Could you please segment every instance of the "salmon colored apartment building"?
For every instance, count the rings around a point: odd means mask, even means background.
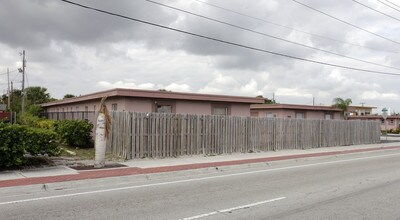
[[[250,105],[264,103],[264,99],[262,98],[204,94],[145,90],[115,88],[117,89],[113,89],[89,94],[42,104],[42,106],[47,113],[56,112],[86,112],[99,110],[100,101],[102,97],[107,97],[106,104],[109,110],[114,111],[141,112],[148,113],[146,112],[166,113],[189,114],[220,115],[243,116],[250,116]]]
[[[342,110],[334,107],[328,106],[317,106],[305,105],[283,104],[254,104],[250,106],[251,110],[251,116],[256,117],[282,118],[305,119],[343,119]]]

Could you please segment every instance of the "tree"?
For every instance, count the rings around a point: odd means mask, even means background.
[[[42,111],[40,104],[56,100],[52,98],[51,98],[49,93],[47,92],[47,88],[37,86],[35,87],[29,87],[25,89],[26,95],[26,108],[27,112],[35,115],[40,112]],[[22,96],[22,92],[18,89],[14,89],[11,93],[11,104],[8,108],[15,112],[19,113],[21,110]],[[2,95],[4,96],[0,97],[0,101],[7,103],[9,98],[7,95]]]
[[[64,99],[77,97],[75,95],[71,94],[65,94],[63,98]]]
[[[276,101],[273,99],[264,98],[262,95],[258,95],[258,96],[255,97],[258,98],[263,98],[264,100],[264,104],[276,104]]]
[[[334,99],[333,100],[333,105],[331,106],[339,108],[342,110],[342,113],[345,120],[347,120],[348,112],[348,107],[352,104],[352,100],[349,98],[345,99],[338,97]]]
[[[11,90],[11,95],[12,99],[10,101],[11,106],[7,106],[7,107],[8,112],[11,108],[12,109],[14,113],[15,111],[19,112],[21,108],[21,104],[22,96],[21,90],[15,89],[14,88],[12,92]],[[8,99],[9,99],[8,95],[4,94],[1,98],[2,101],[0,102],[7,103],[8,103]]]
[[[49,102],[50,98],[50,94],[47,92],[47,88],[46,88],[38,86],[34,87],[29,87],[25,89],[27,100],[27,105],[36,105],[44,103]]]

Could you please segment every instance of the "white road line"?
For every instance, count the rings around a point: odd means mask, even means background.
[[[202,218],[214,215],[221,213],[231,212],[236,210],[248,208],[260,205],[277,201],[287,198],[285,197],[281,197],[273,199],[258,202],[240,206],[235,207],[231,208],[225,209],[220,210],[207,213],[189,217],[181,219],[179,220],[190,220]]]
[[[293,166],[260,170],[252,171],[237,173],[214,176],[204,177],[181,180],[149,184],[143,185],[131,186],[116,188],[100,190],[82,192],[78,193],[73,193],[53,196],[41,197],[28,199],[11,201],[5,202],[1,202],[0,205],[4,205],[36,201],[68,197],[80,196],[85,195],[118,191],[149,187],[161,186],[175,184],[191,182],[206,180],[222,178],[236,176],[254,174],[259,173],[263,173],[275,171],[288,170],[309,167],[347,162],[380,158],[395,156],[400,155],[400,152],[395,154],[381,155],[366,157],[342,160],[324,162],[309,164]]]

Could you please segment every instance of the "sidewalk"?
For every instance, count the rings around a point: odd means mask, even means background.
[[[144,174],[167,172],[205,168],[245,164],[266,162],[315,157],[339,155],[354,153],[388,150],[393,150],[400,149],[400,142],[390,142],[388,143],[334,147],[321,148],[302,150],[285,150],[272,152],[250,153],[238,153],[227,155],[210,156],[206,157],[201,155],[162,159],[137,159],[119,163],[126,167],[102,169],[82,170],[77,170],[64,166],[60,166],[26,170],[14,171],[6,171],[0,172],[0,187],[5,187],[29,185],[78,180],[122,176]],[[388,140],[396,140],[395,138],[389,137]]]

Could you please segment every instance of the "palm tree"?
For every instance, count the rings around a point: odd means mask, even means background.
[[[349,98],[345,99],[345,100],[339,97],[333,99],[333,103],[335,103],[331,106],[339,108],[342,110],[342,113],[345,120],[347,120],[348,107],[352,104],[352,100]]]

